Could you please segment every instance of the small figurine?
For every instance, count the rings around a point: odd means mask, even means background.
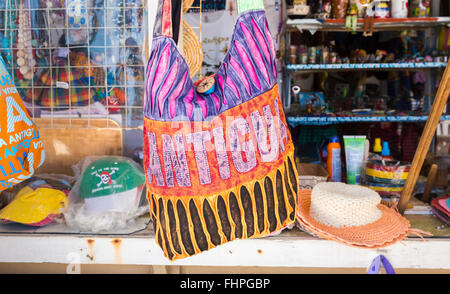
[[[387,52],[384,50],[377,50],[376,53],[376,62],[380,62],[378,63],[382,62],[382,61],[385,57],[386,55],[387,57]]]
[[[367,0],[365,5],[365,11],[364,28],[363,36],[365,37],[372,36],[373,34],[374,21],[374,17],[375,11],[374,12],[375,7],[375,3],[371,0]]]
[[[356,33],[356,29],[358,16],[358,10],[357,1],[360,1],[358,0],[350,0],[349,6],[348,6],[346,19],[345,24],[346,29],[350,29],[351,28],[354,35]]]

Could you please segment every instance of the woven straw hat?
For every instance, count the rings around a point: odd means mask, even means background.
[[[191,78],[195,76],[200,70],[202,66],[203,60],[203,54],[202,45],[198,38],[198,36],[185,20],[182,21],[183,29],[183,54],[190,70],[190,74]]]
[[[396,208],[390,208],[380,203],[381,199],[373,190],[361,186],[349,185],[343,183],[325,182],[315,186],[313,190],[299,190],[298,201],[297,219],[301,227],[317,236],[351,246],[365,248],[379,248],[393,244],[405,238],[411,233],[418,235],[423,234],[432,235],[426,232],[411,229],[409,221],[397,212]]]
[[[195,0],[183,0],[182,5],[182,13],[186,13],[190,8],[193,5],[194,1]]]
[[[203,60],[203,54],[202,45],[196,33],[189,25],[185,20],[182,21],[183,33],[183,54],[190,70],[190,77],[193,78],[200,70],[202,66]],[[182,7],[182,12],[186,13],[192,5],[194,1],[192,0],[183,0]]]

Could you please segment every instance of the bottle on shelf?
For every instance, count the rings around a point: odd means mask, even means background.
[[[375,143],[373,148],[373,152],[377,154],[381,154],[382,151],[381,138],[375,138]]]
[[[393,160],[393,157],[392,157],[390,152],[389,143],[386,141],[383,142],[383,147],[381,153],[382,158],[385,160]]]
[[[330,181],[335,182],[341,182],[342,178],[341,151],[341,147],[339,142],[339,138],[336,136],[331,138],[328,147],[327,170],[328,168],[329,177]]]

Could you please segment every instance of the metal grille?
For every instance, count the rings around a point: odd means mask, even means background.
[[[67,127],[71,127],[74,119],[84,118],[89,120],[95,118],[113,119],[124,129],[142,126],[146,54],[147,21],[145,10],[146,0],[2,0],[0,4],[0,51],[22,97],[33,118],[68,118]]]

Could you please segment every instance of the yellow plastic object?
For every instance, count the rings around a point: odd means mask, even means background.
[[[35,224],[45,220],[48,216],[60,214],[67,205],[67,198],[66,194],[58,190],[47,188],[39,188],[35,190],[27,186],[19,191],[19,192],[9,204],[0,211],[0,219],[26,224]]]
[[[375,142],[373,149],[373,152],[377,153],[381,153],[382,149],[381,142],[381,138],[377,138],[376,137]]]

